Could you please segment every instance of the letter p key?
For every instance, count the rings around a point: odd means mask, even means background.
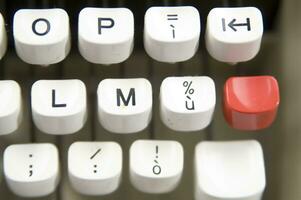
[[[115,23],[113,19],[111,18],[98,18],[98,32],[101,36],[102,33],[102,29],[105,28],[113,28]]]
[[[124,61],[129,57],[131,53],[133,48],[134,34],[134,18],[132,13],[129,9],[125,8],[85,8],[81,10],[79,15],[78,28],[78,38],[79,50],[81,54],[84,58],[90,62],[100,64],[113,64],[120,63]]]
[[[100,82],[98,88],[97,92],[98,100],[98,117],[101,124],[104,128],[111,132],[118,133],[133,133],[138,132],[146,128],[149,123],[151,118],[152,102],[152,88],[150,83],[147,79],[138,78],[136,79],[106,79]]]

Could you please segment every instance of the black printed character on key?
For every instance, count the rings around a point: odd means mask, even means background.
[[[159,149],[158,145],[156,145],[156,155],[154,161],[154,165],[152,169],[153,173],[156,175],[162,174],[161,173],[161,166],[160,166],[158,161],[159,155],[158,157]]]
[[[110,18],[103,18],[99,17],[98,20],[98,34],[101,35],[102,33],[102,29],[109,29],[114,27],[115,23],[114,19]]]
[[[67,104],[63,103],[57,103],[56,100],[56,90],[54,89],[52,89],[52,107],[54,108],[63,107],[67,107]]]
[[[117,99],[117,106],[120,107],[121,105],[121,101],[123,102],[124,106],[128,106],[131,100],[132,103],[132,106],[136,106],[136,101],[135,88],[130,88],[130,90],[126,99],[121,89],[119,88],[116,89]]]
[[[48,20],[44,18],[39,18],[35,20],[34,20],[32,24],[32,30],[35,34],[39,36],[43,36],[50,32],[51,25],[50,24],[49,20]],[[43,31],[42,29],[43,27]]]
[[[92,160],[101,152],[101,148],[99,148],[99,150],[98,148],[94,154],[93,152],[93,154],[90,158],[90,160]],[[93,172],[95,175],[98,171],[97,172],[98,165],[97,164],[93,164]]]
[[[191,89],[192,81],[188,82],[189,81],[184,81],[183,83],[183,87],[186,88],[185,95],[186,95],[185,106],[187,110],[195,110],[194,99],[193,101],[191,95],[195,94],[194,93],[194,89],[192,87]]]
[[[167,20],[170,21],[177,21],[178,19],[178,14],[167,14]],[[175,28],[176,28],[174,24],[171,23],[170,26],[172,30],[172,36],[174,40],[176,36],[176,33]]]
[[[29,177],[32,177],[33,173],[33,164],[30,164],[29,167]],[[31,158],[33,157],[33,154],[29,154],[29,158]],[[33,159],[31,159],[31,160],[32,160]]]

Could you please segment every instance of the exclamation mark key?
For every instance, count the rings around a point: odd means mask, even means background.
[[[153,166],[154,165],[152,169],[153,173],[153,174],[158,175],[160,175],[162,170],[162,169],[159,162],[159,147],[157,144],[155,147],[156,152],[155,150],[155,157],[154,162]]]
[[[181,178],[183,169],[183,148],[181,144],[175,141],[146,140],[137,140],[131,145],[130,150],[130,179],[134,187],[138,190],[146,193],[150,193],[157,194],[170,192],[176,188]]]

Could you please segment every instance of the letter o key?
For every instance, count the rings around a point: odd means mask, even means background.
[[[32,30],[35,34],[39,36],[43,36],[47,34],[50,30],[50,23],[47,19],[43,18],[40,18],[36,19],[34,22],[33,20],[32,26]],[[39,29],[41,29],[41,26],[43,29],[43,26],[41,25],[42,23],[46,24],[46,29],[44,31],[35,29],[37,28],[37,25]]]

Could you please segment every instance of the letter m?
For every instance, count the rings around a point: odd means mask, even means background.
[[[128,105],[132,99],[132,106],[135,106],[136,105],[135,94],[135,90],[134,88],[130,88],[129,94],[128,95],[126,99],[124,95],[123,96],[122,90],[119,88],[116,89],[117,97],[117,106],[121,106],[121,100],[125,106],[129,106]]]

